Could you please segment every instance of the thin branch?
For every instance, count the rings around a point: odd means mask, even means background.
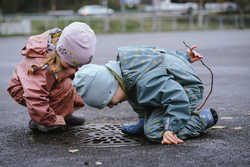
[[[200,106],[197,110],[199,111],[205,104],[207,100],[211,94],[213,89],[213,73],[211,69],[207,66],[206,66],[202,60],[197,56],[201,62],[202,64],[203,65],[210,71],[211,75],[211,88],[209,93],[207,97],[201,106],[201,108]],[[187,44],[186,46],[186,44],[183,40],[184,45],[189,48],[192,54],[195,55],[192,50]]]

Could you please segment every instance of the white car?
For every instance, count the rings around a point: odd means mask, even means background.
[[[237,4],[230,2],[225,2],[223,3],[205,3],[205,9],[209,11],[216,12],[226,11],[230,11],[237,10],[238,7]]]
[[[114,10],[109,8],[103,7],[105,6],[97,5],[87,5],[82,7],[76,12],[80,15],[103,15],[107,14],[110,15],[114,14]]]
[[[188,2],[184,3],[180,3],[172,2],[172,0],[161,0],[157,1],[153,1],[159,3],[153,3],[153,5],[152,6],[148,6],[144,8],[144,11],[148,12],[153,11],[171,11],[185,13],[191,13],[196,10],[198,10],[198,4],[196,3]]]

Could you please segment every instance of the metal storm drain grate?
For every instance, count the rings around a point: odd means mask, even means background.
[[[121,132],[121,126],[123,125],[118,124],[112,125],[114,124],[88,124],[90,125],[76,126],[68,127],[66,132],[62,133],[50,134],[43,134],[33,133],[30,137],[30,139],[35,141],[38,142],[54,144],[64,143],[65,144],[75,144],[85,146],[108,147],[112,147],[137,145],[141,145],[150,144],[147,140],[144,135],[136,135],[138,136],[127,135]]]

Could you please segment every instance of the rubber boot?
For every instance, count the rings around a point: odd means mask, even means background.
[[[215,110],[211,108],[209,109],[207,109],[200,111],[199,115],[201,116],[199,117],[205,118],[207,122],[207,126],[206,129],[210,128],[211,127],[216,124],[218,120],[218,116]]]
[[[29,124],[29,128],[34,131],[38,132],[47,133],[52,133],[63,132],[65,131],[65,127],[63,125],[59,125],[48,127],[47,127],[43,125],[37,124],[35,121],[31,120],[30,120]]]
[[[69,115],[69,116],[64,118],[67,125],[79,125],[84,123],[85,121],[84,116],[81,114],[75,115],[77,114],[73,114]]]
[[[131,124],[127,124],[122,127],[121,131],[126,134],[140,134],[144,132],[144,118],[138,118],[140,119],[136,122]]]

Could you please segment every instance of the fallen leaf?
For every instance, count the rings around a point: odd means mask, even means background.
[[[102,163],[98,161],[94,164],[98,165],[102,165]]]
[[[233,117],[222,117],[219,119],[233,119]]]
[[[212,126],[212,127],[208,129],[223,129],[227,127],[224,126]]]
[[[238,130],[242,129],[242,127],[234,127],[230,129]]]
[[[70,153],[74,153],[80,151],[77,149],[73,149],[69,150]]]

